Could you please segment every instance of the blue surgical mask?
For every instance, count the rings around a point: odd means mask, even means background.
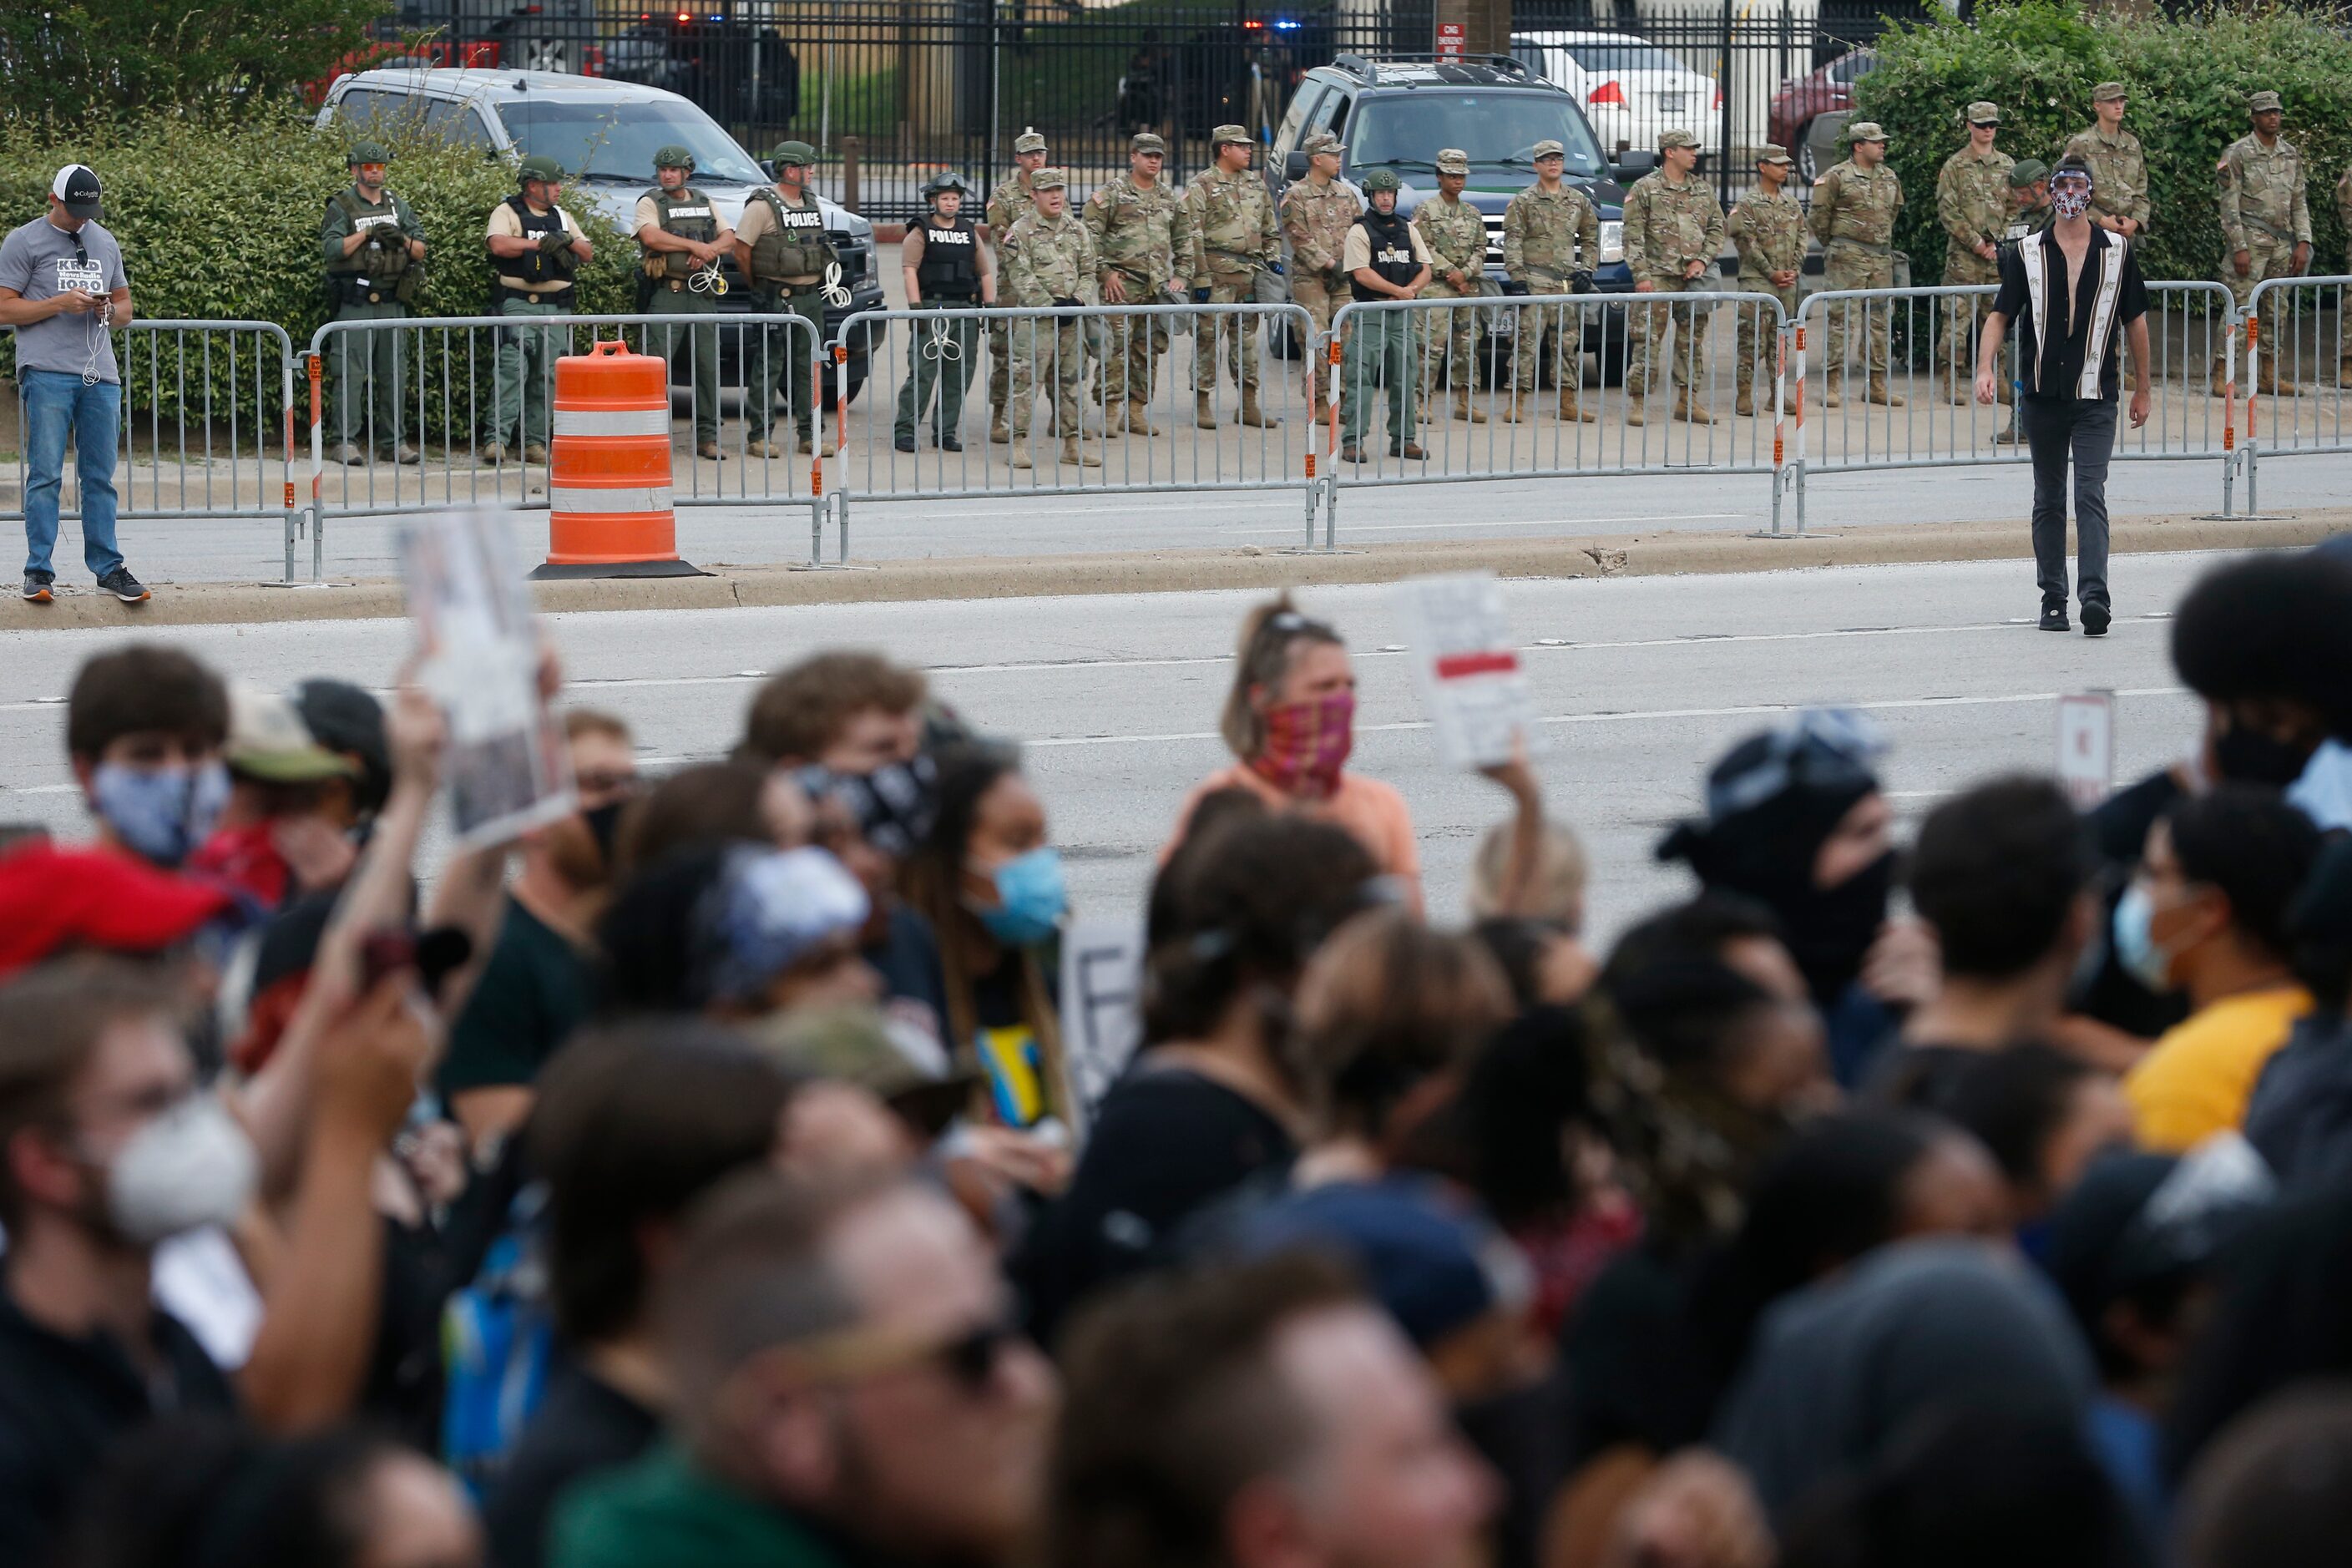
[[[94,773],[91,788],[91,806],[132,852],[163,868],[176,868],[207,838],[228,799],[230,785],[226,765],[215,760],[192,768],[145,769],[120,764],[101,764]]]
[[[2129,887],[2116,907],[2112,929],[2116,956],[2125,970],[2149,990],[2162,994],[2172,989],[2167,978],[2172,955],[2157,943],[2152,933],[2153,902],[2144,885],[2136,881]]]
[[[1051,847],[1042,847],[996,867],[992,879],[999,899],[997,907],[975,910],[988,934],[1007,946],[1026,947],[1045,941],[1055,931],[1067,908],[1066,891],[1059,853]]]

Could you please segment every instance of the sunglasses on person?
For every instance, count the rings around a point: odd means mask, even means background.
[[[975,1397],[988,1392],[1006,1351],[1023,1338],[1021,1331],[1004,1319],[992,1319],[941,1335],[924,1335],[882,1327],[856,1327],[792,1344],[773,1347],[756,1359],[779,1368],[793,1381],[806,1384],[846,1385],[897,1373],[935,1366],[965,1393]]]

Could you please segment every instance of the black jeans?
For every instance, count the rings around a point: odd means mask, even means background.
[[[2074,467],[2074,502],[2078,544],[2079,603],[2109,608],[2106,572],[2109,547],[2109,521],[2104,489],[2116,439],[2118,401],[2022,397],[2020,411],[2032,456],[2034,479],[2032,534],[2043,606],[2063,607],[2067,602],[2066,484],[2070,457]]]

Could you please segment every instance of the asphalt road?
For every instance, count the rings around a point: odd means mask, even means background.
[[[1535,686],[1547,752],[1539,759],[1553,812],[1585,835],[1595,866],[1592,919],[1603,935],[1678,892],[1686,879],[1649,858],[1661,830],[1696,805],[1702,771],[1727,744],[1795,705],[1831,700],[1866,707],[1894,742],[1884,776],[1899,810],[1915,816],[1945,792],[2000,771],[2050,766],[2058,694],[2095,687],[2117,691],[2118,774],[2128,780],[2182,753],[2197,732],[2194,701],[2178,689],[2166,656],[2166,616],[2210,556],[2144,555],[2119,559],[2113,578],[2119,617],[2104,641],[2038,633],[2030,565],[2018,562],[1834,569],[1768,574],[1510,583],[1506,600]],[[879,645],[930,668],[939,689],[978,725],[1025,741],[1082,908],[1135,910],[1182,792],[1225,758],[1213,731],[1244,595],[1205,593],[1151,596],[575,615],[554,617],[572,684],[568,699],[625,716],[649,764],[716,755],[730,745],[760,674],[824,645]],[[1431,911],[1455,915],[1474,841],[1506,805],[1492,784],[1441,769],[1423,720],[1385,588],[1334,588],[1303,596],[1350,637],[1363,687],[1355,767],[1402,789],[1422,837]],[[63,697],[78,662],[122,633],[56,631],[0,634],[0,822],[39,820],[65,837],[86,831],[62,751]],[[283,687],[317,672],[382,684],[406,649],[405,624],[382,621],[172,628],[169,637],[233,674]]]

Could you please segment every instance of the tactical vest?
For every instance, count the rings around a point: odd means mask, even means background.
[[[413,260],[405,245],[381,247],[364,243],[349,253],[328,261],[329,288],[337,304],[385,302],[400,295],[402,276],[409,270]],[[388,190],[379,205],[364,201],[354,187],[347,187],[331,200],[351,222],[355,232],[372,232],[380,226],[398,231],[397,209]]]
[[[719,222],[708,196],[687,185],[673,193],[656,187],[646,194],[656,204],[658,226],[667,233],[698,243],[710,243],[719,232]],[[651,278],[686,279],[698,269],[692,257],[683,251],[646,253],[646,273]]]
[[[523,296],[502,281],[503,277],[523,279],[542,300],[570,290],[578,264],[575,253],[569,247],[551,253],[535,248],[515,258],[490,257],[495,299]],[[535,214],[520,192],[503,203],[517,216],[524,237],[537,245],[546,234],[561,231],[564,226],[560,209],[542,215]]]
[[[1384,281],[1401,289],[1412,284],[1423,265],[1415,259],[1411,226],[1406,218],[1392,213],[1385,216],[1369,209],[1356,222],[1367,231],[1370,252],[1370,269]]]
[[[978,298],[980,276],[975,226],[959,216],[947,229],[925,221],[919,229],[925,242],[922,256],[917,268],[917,283],[924,300],[955,300],[968,301]]]
[[[772,286],[788,279],[821,279],[826,267],[835,259],[826,237],[822,210],[812,195],[806,207],[788,206],[776,190],[768,187],[753,195],[769,208],[774,226],[751,243],[751,280],[755,287]]]

